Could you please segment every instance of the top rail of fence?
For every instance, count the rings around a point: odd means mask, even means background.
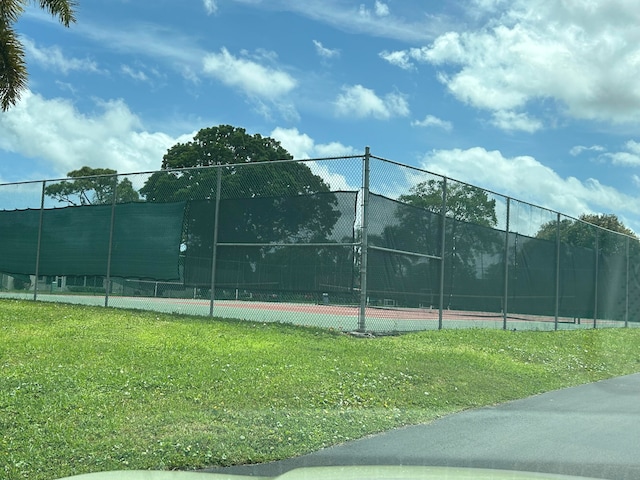
[[[42,179],[29,180],[13,182],[0,183],[0,187],[15,185],[20,185],[56,182],[71,180],[89,179],[98,178],[107,178],[119,176],[148,175],[161,172],[163,173],[180,172],[221,168],[232,166],[236,167],[241,166],[256,166],[273,165],[291,163],[308,163],[324,161],[346,160],[351,159],[362,159],[364,155],[348,155],[344,156],[321,157],[304,159],[281,159],[268,161],[246,162],[235,164],[218,163],[210,165],[187,167],[181,167],[166,169],[130,172],[122,173],[118,172],[107,174],[79,176],[77,177],[65,177]]]
[[[565,218],[583,224],[592,226],[601,231],[611,233],[632,239],[638,241],[638,237],[609,229],[586,221],[581,219],[550,208],[539,205],[523,200],[495,191],[466,182],[434,172],[418,167],[409,165],[382,157],[371,155],[370,158],[374,159],[400,167],[448,180],[453,181],[459,184],[480,189],[487,193],[501,197],[508,200],[512,200],[524,205],[541,210],[553,215],[561,215]]]
[[[160,172],[166,173],[204,170],[222,168],[230,166],[239,167],[254,167],[258,168],[267,164],[272,165],[292,163],[310,163],[324,161],[332,161],[354,159],[363,159],[366,154],[337,156],[319,157],[300,159],[281,159],[268,161],[246,162],[235,164],[213,164],[204,166],[184,167],[156,170],[152,170],[122,173],[116,173],[75,177],[65,177],[0,183],[0,188],[9,186],[37,184],[96,178],[123,177],[137,175],[149,175]],[[371,154],[370,158],[403,168],[445,179],[467,186],[481,189],[487,193],[531,207],[541,210],[553,215],[561,214],[564,218],[583,224],[589,225],[601,231],[611,233],[634,240],[639,240],[635,236],[612,230],[606,228],[556,210],[513,197],[499,192],[466,182],[418,167],[406,164],[383,157]]]

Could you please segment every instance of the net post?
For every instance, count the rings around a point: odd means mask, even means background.
[[[369,198],[370,176],[370,147],[366,146],[363,161],[363,186],[362,191],[363,195],[361,207],[362,224],[361,229],[360,277],[360,303],[358,321],[358,332],[366,332],[366,316],[367,294],[367,274],[368,252],[368,220]]]
[[[216,194],[214,212],[214,226],[212,252],[211,274],[210,295],[210,301],[209,316],[213,318],[215,295],[216,275],[217,255],[219,220],[219,211],[221,195],[221,173],[222,167],[220,163],[217,164],[216,179]]]
[[[510,219],[510,197],[507,197],[506,202],[506,219],[505,236],[504,259],[504,269],[503,278],[504,282],[503,297],[503,330],[507,330],[508,304],[508,295],[509,263],[508,265],[509,257],[509,241]]]
[[[440,265],[440,284],[439,301],[438,324],[438,330],[443,329],[444,290],[445,278],[445,259],[446,249],[445,245],[446,239],[446,219],[447,197],[447,178],[443,176],[442,189],[441,222],[441,245],[440,258],[441,256]]]
[[[39,274],[40,258],[41,248],[42,232],[43,224],[44,204],[46,184],[46,180],[42,182],[42,186],[40,208],[39,222],[37,238],[36,256],[35,271],[35,281],[34,286],[33,301],[37,301],[38,285]]]
[[[118,174],[113,175],[114,183],[112,198],[111,211],[110,225],[109,238],[106,275],[105,284],[105,297],[104,306],[108,308],[109,300],[109,296],[111,285],[111,269],[112,257],[113,243],[115,220],[115,211],[117,196]]]

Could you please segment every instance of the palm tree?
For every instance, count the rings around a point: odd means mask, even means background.
[[[5,111],[19,100],[21,92],[26,88],[28,75],[24,57],[24,49],[14,29],[14,25],[24,10],[27,4],[36,0],[0,0],[0,108]],[[59,19],[62,24],[66,27],[75,22],[74,11],[76,4],[76,0],[38,0],[40,7]]]

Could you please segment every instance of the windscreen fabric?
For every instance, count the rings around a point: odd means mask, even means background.
[[[36,270],[36,262],[38,247],[38,234],[41,211],[30,209],[27,210],[0,211],[0,271],[4,273],[17,274],[34,274]]]
[[[305,246],[286,247],[287,244],[303,245],[308,244],[353,243],[357,198],[357,192],[329,192],[285,197],[262,197],[222,199],[219,205],[218,234],[216,283],[239,285],[243,282],[261,288],[278,285],[283,289],[300,290],[319,287],[323,280],[313,280],[311,275],[334,267],[338,272],[350,272],[347,280],[342,273],[336,275],[342,279],[336,283],[336,288],[352,288],[353,253],[351,248],[336,247],[328,246],[322,248]],[[209,286],[211,282],[214,238],[214,232],[216,225],[214,200],[190,201],[187,208],[184,274],[184,283],[193,286]],[[284,272],[288,272],[290,279],[285,279]]]
[[[42,216],[42,224],[38,273],[46,276],[65,275],[106,275],[108,270],[109,246],[111,240],[111,276],[145,278],[160,280],[179,280],[179,264],[180,246],[184,216],[184,203],[162,204],[140,203],[115,205],[113,220],[113,233],[111,237],[112,205],[70,207],[55,209],[0,212],[0,271],[13,274],[35,274],[40,217]]]
[[[370,246],[367,265],[368,291],[373,302],[408,307],[435,306],[439,304],[442,246],[442,220],[440,214],[379,195],[371,194],[370,198],[369,231],[368,241]],[[497,312],[501,311],[503,294],[504,250],[505,234],[501,231],[447,217],[445,224],[444,274],[443,289],[445,308]]]
[[[505,286],[507,294],[507,312],[511,314],[554,316],[557,310],[560,317],[572,319],[601,318],[623,320],[626,310],[640,312],[640,248],[632,252],[629,269],[629,292],[627,296],[627,271],[625,245],[616,235],[609,239],[603,235],[598,256],[595,249],[562,241],[559,246],[556,241],[522,235],[446,217],[443,278],[441,282],[441,264],[437,257],[441,256],[442,221],[438,213],[371,193],[369,205],[367,283],[369,303],[412,307],[437,306],[442,284],[443,307],[452,310],[501,313],[505,307]]]

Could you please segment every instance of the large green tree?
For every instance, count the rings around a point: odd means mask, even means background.
[[[209,280],[207,261],[210,267],[211,247],[213,240],[213,215],[217,186],[217,170],[221,169],[221,199],[218,232],[218,242],[267,243],[323,242],[330,241],[339,214],[335,208],[337,201],[328,184],[305,164],[300,162],[275,162],[279,160],[291,160],[292,156],[274,139],[257,134],[248,134],[244,129],[227,125],[201,129],[190,142],[175,144],[163,157],[162,170],[151,175],[140,192],[148,202],[162,202],[189,201],[187,221],[185,277],[188,283],[206,284]],[[246,271],[259,272],[255,262],[264,261],[271,252],[268,247],[236,247],[220,249],[217,260],[229,263],[233,262]],[[191,274],[199,269],[202,274]]]
[[[484,277],[489,265],[488,257],[492,257],[504,243],[504,236],[492,227],[497,226],[496,203],[483,189],[456,182],[447,182],[445,215],[447,219],[445,233],[445,286],[451,304],[454,292],[459,292],[462,285],[477,285]],[[393,219],[387,214],[389,225],[378,235],[370,237],[370,243],[392,249],[436,256],[441,255],[441,235],[443,195],[444,182],[440,180],[430,180],[414,185],[407,194],[400,195],[393,208]],[[413,290],[413,295],[423,303],[427,300],[427,292],[433,292],[439,289],[439,264],[422,258],[377,252],[370,263],[377,262],[369,269],[378,268],[380,278],[371,280],[372,285],[380,284],[380,289]],[[381,284],[383,275],[387,278],[386,285]]]
[[[69,179],[47,185],[44,194],[58,201],[72,206],[109,204],[113,202],[114,186],[116,189],[116,203],[123,203],[136,201],[140,199],[130,180],[126,178],[118,180],[116,170],[105,168],[93,168],[86,166],[66,173]]]
[[[626,252],[626,236],[637,238],[634,232],[627,227],[615,214],[581,214],[578,219],[562,219],[559,224],[560,242],[573,246],[595,249],[597,234],[598,248],[602,253],[608,255]],[[536,238],[555,241],[558,230],[557,221],[551,221],[542,225],[536,234]],[[633,242],[634,248],[638,247],[637,242]],[[624,235],[616,235],[617,232]]]
[[[496,200],[490,198],[487,192],[479,188],[461,183],[447,182],[445,214],[447,218],[447,243],[454,248],[458,257],[465,257],[465,263],[471,263],[473,252],[489,248],[494,239],[492,228],[497,225],[496,209]],[[396,236],[402,247],[420,253],[437,254],[439,248],[441,215],[443,202],[443,181],[431,180],[414,185],[407,194],[401,195],[398,199],[400,203],[395,214],[399,222],[397,229]]]
[[[214,169],[192,168],[219,165],[227,166],[223,170],[223,198],[247,198],[288,195],[302,195],[329,191],[329,187],[322,178],[316,175],[303,163],[289,163],[265,166],[264,162],[293,159],[292,155],[280,145],[277,140],[257,134],[250,135],[244,129],[227,125],[201,129],[192,141],[177,144],[170,148],[163,158],[161,170],[150,177],[140,192],[148,201],[161,202],[202,199],[211,199],[215,197],[216,183]],[[250,166],[258,163],[262,164],[258,167]]]
[[[49,12],[52,16],[57,17],[62,24],[66,27],[75,22],[74,12],[77,2],[73,0],[41,0],[31,2],[27,0],[0,0],[0,107],[4,112],[18,101],[21,93],[27,86],[28,74],[25,59],[24,49],[14,26],[29,3],[38,3],[41,8]]]
[[[497,221],[495,209],[496,203],[494,199],[490,199],[486,191],[470,185],[454,182],[447,182],[446,208],[445,212],[448,217],[458,221],[466,222],[488,227],[493,227],[497,225]],[[421,182],[411,188],[409,193],[399,197],[399,201],[428,211],[433,213],[440,214],[442,209],[444,181],[432,180]]]

